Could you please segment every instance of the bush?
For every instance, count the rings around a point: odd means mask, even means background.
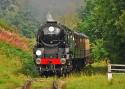
[[[104,47],[104,43],[103,39],[99,39],[94,42],[96,43],[92,43],[92,56],[95,61],[97,61],[101,59],[105,59],[107,57],[108,53]]]

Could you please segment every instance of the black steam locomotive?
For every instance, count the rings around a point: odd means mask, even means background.
[[[40,74],[40,75],[44,75],[47,76],[53,74],[57,75],[61,75],[69,73],[73,70],[79,70],[83,68],[89,61],[90,57],[90,50],[89,41],[88,37],[84,34],[78,33],[71,30],[65,26],[61,24],[60,24],[56,21],[48,21],[42,25],[39,30],[37,34],[37,37],[36,44],[34,47],[33,51],[33,55],[34,61]]]

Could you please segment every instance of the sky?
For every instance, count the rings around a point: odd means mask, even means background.
[[[30,2],[28,3],[30,6],[37,14],[36,16],[40,17],[41,19],[45,18],[47,13],[49,12],[54,16],[63,16],[64,14],[73,13],[78,13],[76,11],[82,6],[84,5],[84,0],[27,0]]]

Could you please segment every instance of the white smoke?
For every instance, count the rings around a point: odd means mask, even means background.
[[[49,12],[55,17],[62,16],[66,13],[73,13],[71,12],[75,13],[84,3],[84,0],[27,0],[29,1],[28,5],[29,3],[30,7],[32,7],[33,10],[37,12],[37,15],[35,15],[41,19],[46,18],[47,13]]]

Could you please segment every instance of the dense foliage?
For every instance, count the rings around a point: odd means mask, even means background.
[[[83,9],[80,10],[80,17],[82,20],[79,25],[79,27],[80,31],[85,33],[90,37],[92,44],[94,44],[92,48],[92,52],[95,52],[93,57],[94,59],[98,58],[98,60],[101,59],[105,58],[109,58],[112,62],[120,62],[125,63],[125,59],[124,61],[125,55],[124,56],[125,50],[125,0],[86,0],[87,5],[86,6],[85,10]],[[99,40],[103,41],[100,44],[96,45],[98,41]],[[103,53],[101,55],[100,52],[102,50]],[[103,48],[103,49],[99,49],[98,47]],[[97,48],[96,51],[96,53],[95,50],[95,48]]]
[[[75,13],[71,13],[69,14],[69,13],[62,16],[59,17],[58,20],[60,23],[64,25],[73,30],[77,30],[79,30],[75,28],[77,28],[77,25],[80,21],[79,15]]]
[[[37,27],[38,23],[34,17],[33,16],[30,9],[28,8],[30,7],[25,4],[27,0],[0,0],[0,22],[5,22],[5,24],[9,25],[9,26],[17,28],[19,32],[23,34],[24,36],[29,37],[33,37],[35,32],[37,31]]]

